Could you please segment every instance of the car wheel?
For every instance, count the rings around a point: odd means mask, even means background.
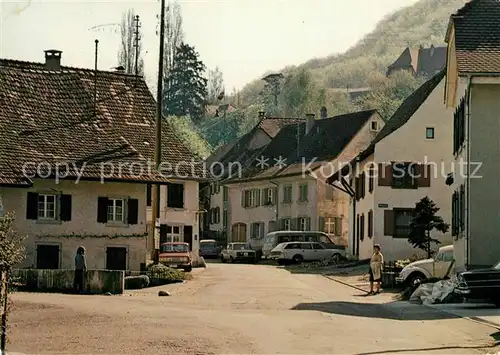
[[[189,266],[183,269],[185,270],[183,271],[187,272],[191,272],[192,270],[192,266]]]
[[[230,257],[230,262],[233,263],[236,261],[234,259],[231,255]]]
[[[422,274],[418,273],[413,273],[415,274],[411,274],[408,279],[408,284],[413,287],[415,288],[419,286],[425,279],[425,278]]]
[[[293,261],[294,262],[298,264],[302,263],[303,259],[302,255],[298,254],[294,255],[292,259]]]
[[[337,264],[340,263],[340,262],[342,258],[340,254],[336,253],[333,256],[332,254],[331,260],[332,262]]]

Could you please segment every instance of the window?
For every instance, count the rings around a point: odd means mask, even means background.
[[[410,230],[410,225],[414,217],[414,213],[413,209],[394,209],[394,237],[401,238],[407,238],[409,234]]]
[[[247,190],[243,191],[243,207],[247,208],[256,207],[260,205],[260,190],[258,189],[253,189],[251,190]]]
[[[335,223],[334,218],[328,217],[324,219],[324,226],[323,230],[326,234],[333,235],[335,234]]]
[[[417,187],[416,182],[416,165],[412,163],[394,163],[392,166],[392,187],[397,188],[408,189]]]
[[[263,189],[263,204],[266,205],[273,205],[275,200],[274,196],[274,192],[275,192],[274,188],[265,188],[267,189]]]
[[[301,249],[301,244],[297,243],[292,243],[288,244],[285,248],[286,249]]]
[[[435,138],[434,134],[435,134],[434,128],[432,127],[427,127],[426,130],[426,139],[433,139]]]
[[[109,198],[108,200],[107,211],[107,221],[110,222],[124,222],[124,200],[122,199]]]
[[[303,184],[299,185],[299,201],[302,202],[306,202],[308,199],[308,185],[306,184]]]
[[[167,186],[167,207],[174,208],[184,208],[184,184],[180,183],[168,183]]]
[[[55,195],[43,194],[39,194],[38,197],[38,218],[41,219],[55,219],[56,217],[56,197]]]
[[[168,225],[167,228],[167,242],[184,242],[182,234],[182,230],[181,226],[177,225]]]
[[[292,201],[292,186],[284,186],[283,189],[283,203],[291,203]]]
[[[369,192],[372,193],[374,188],[374,181],[376,174],[375,174],[376,172],[374,168],[370,168],[368,171],[369,185]]]
[[[313,243],[313,249],[318,250],[326,249],[321,245],[322,244],[317,243]]]
[[[461,100],[454,114],[453,138],[453,153],[456,154],[459,152],[464,143],[465,139],[465,108],[466,110],[465,101],[465,97],[467,97],[467,91],[464,96]]]
[[[151,184],[147,184],[146,191],[146,203],[148,207],[152,206],[152,186]]]
[[[309,243],[302,243],[301,248],[302,249],[312,249],[312,245]]]
[[[376,121],[372,121],[371,124],[371,130],[373,131],[377,131],[378,129],[378,122]]]
[[[359,200],[365,197],[366,176],[366,175],[363,171],[357,178],[356,176],[356,184],[355,191],[356,199]]]
[[[310,219],[306,217],[300,217],[302,218],[298,218],[298,222],[299,230],[302,231],[308,231],[310,228]]]
[[[226,202],[228,201],[228,187],[224,186],[223,187],[223,201]]]
[[[443,252],[438,254],[435,260],[435,261],[444,262],[449,262],[453,261],[454,257],[453,251],[445,251]]]
[[[361,214],[360,219],[360,240],[363,241],[365,236],[365,218],[364,214]]]
[[[290,218],[287,218],[283,219],[283,224],[284,230],[290,230],[291,228],[291,220]]]
[[[264,234],[264,223],[262,222],[255,222],[257,223],[252,223],[250,227],[251,238],[262,238]]]
[[[460,232],[465,231],[465,208],[466,210],[465,203],[466,203],[465,198],[465,187],[463,184],[453,193],[452,200],[452,219],[451,228],[452,236],[454,236],[456,240],[460,238]]]

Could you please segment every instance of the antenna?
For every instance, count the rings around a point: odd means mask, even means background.
[[[135,29],[134,33],[135,37],[135,41],[134,45],[135,49],[135,71],[136,81],[139,73],[138,71],[139,51],[139,46],[140,34],[139,29],[141,26],[139,20],[139,15],[136,15],[134,19],[135,25]]]
[[[94,82],[94,119],[97,115],[97,77],[98,71],[97,67],[98,59],[98,45],[99,41],[97,38],[95,41],[95,63]]]

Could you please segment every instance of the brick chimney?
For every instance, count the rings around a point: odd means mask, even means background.
[[[315,123],[315,114],[306,114],[306,130],[305,134],[308,134],[313,127]]]
[[[53,49],[49,49],[51,50],[45,50],[45,68],[49,70],[60,70],[61,68],[61,57],[62,51]]]

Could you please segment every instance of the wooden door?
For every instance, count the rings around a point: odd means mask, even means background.
[[[232,230],[232,235],[231,242],[242,242],[246,243],[247,241],[246,235],[247,233],[247,227],[245,223],[237,223],[233,225]]]

